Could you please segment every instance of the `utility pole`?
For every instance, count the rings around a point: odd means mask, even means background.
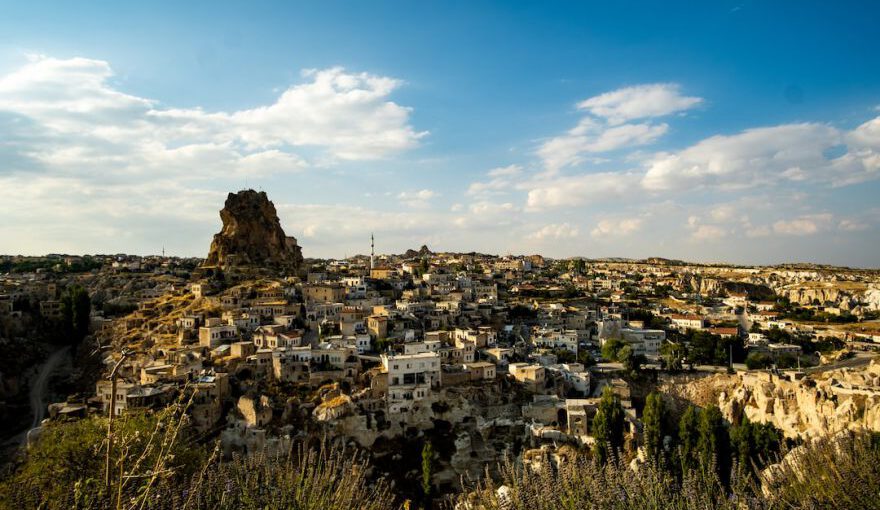
[[[114,366],[109,377],[111,382],[111,393],[108,424],[107,435],[107,450],[105,460],[105,484],[108,490],[110,489],[111,477],[110,460],[113,442],[113,422],[116,410],[115,406],[116,402],[117,379],[118,371],[126,359],[135,353],[124,348],[121,358]]]

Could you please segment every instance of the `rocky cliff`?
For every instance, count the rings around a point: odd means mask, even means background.
[[[403,255],[404,258],[419,258],[434,254],[426,245],[422,245],[418,251],[412,249],[408,249]]]
[[[880,432],[880,360],[874,359],[869,365],[859,368],[844,368],[807,376],[799,380],[763,373],[751,372],[734,375],[718,375],[689,382],[683,385],[671,384],[669,389],[678,396],[702,406],[713,403],[719,406],[728,420],[735,420],[744,413],[753,422],[768,422],[781,429],[787,437],[815,438],[849,429],[866,429]]]
[[[301,249],[294,237],[286,236],[282,228],[274,205],[267,197],[266,193],[252,190],[244,190],[234,194],[230,193],[220,214],[223,225],[221,231],[214,236],[208,256],[204,264],[205,267],[220,267],[253,266],[296,270],[301,264],[303,259]]]
[[[686,272],[680,275],[675,287],[680,291],[697,293],[708,296],[723,296],[730,293],[747,293],[751,298],[761,300],[772,299],[774,295],[774,291],[764,284],[741,281],[732,281],[723,279],[707,277],[697,274]]]

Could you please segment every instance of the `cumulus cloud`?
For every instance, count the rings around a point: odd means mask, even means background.
[[[681,95],[679,85],[671,83],[657,83],[626,87],[589,98],[577,104],[579,109],[588,111],[595,116],[607,119],[610,124],[618,124],[635,119],[664,116],[693,108],[703,102],[702,98]]]
[[[140,238],[165,238],[162,228],[187,229],[209,236],[225,193],[206,189],[239,187],[248,176],[281,176],[312,166],[347,160],[372,160],[389,157],[416,146],[427,132],[415,130],[410,123],[411,109],[393,102],[390,97],[403,83],[393,78],[335,68],[303,72],[301,82],[288,87],[270,104],[236,111],[209,111],[199,108],[172,108],[159,101],[124,92],[107,61],[84,58],[60,59],[34,55],[24,65],[0,76],[0,201],[6,219],[0,227],[5,252],[32,249],[83,251],[76,246],[121,250],[145,250]],[[41,241],[21,229],[44,224]],[[115,242],[137,233],[124,247]]]
[[[579,206],[596,201],[605,201],[619,197],[638,188],[640,175],[631,173],[604,172],[598,173],[537,180],[522,184],[521,187],[528,190],[527,209],[533,211],[561,207]]]
[[[866,230],[871,227],[868,223],[853,219],[846,218],[841,220],[838,224],[838,229],[849,232]]]
[[[548,170],[557,170],[564,167],[575,165],[583,161],[586,155],[611,151],[627,147],[633,147],[650,144],[667,132],[668,128],[666,124],[655,125],[650,123],[626,124],[609,127],[598,123],[590,119],[585,119],[576,127],[564,135],[552,138],[546,142],[538,149],[538,153]]]
[[[28,64],[0,78],[0,116],[6,117],[3,126],[17,142],[17,151],[29,157],[15,170],[26,171],[59,169],[70,173],[78,171],[125,173],[178,173],[185,168],[190,176],[204,169],[214,173],[296,170],[306,165],[304,158],[290,151],[293,146],[314,149],[327,159],[364,160],[383,158],[415,146],[426,133],[416,131],[409,123],[410,109],[388,100],[401,81],[365,73],[350,73],[341,68],[304,71],[304,82],[287,88],[273,104],[231,112],[208,112],[198,108],[166,108],[155,100],[124,93],[110,81],[114,75],[109,62],[83,58],[61,59],[34,56]]]
[[[466,213],[454,218],[454,224],[461,228],[485,229],[488,228],[502,228],[522,222],[518,216],[520,209],[510,202],[496,202],[485,200],[481,200],[467,205]]]
[[[567,223],[553,224],[549,224],[535,231],[528,235],[528,238],[540,241],[549,240],[558,240],[569,239],[577,237],[579,233],[579,229],[566,222]]]
[[[717,225],[705,224],[701,225],[697,225],[690,236],[695,240],[702,241],[706,241],[720,239],[726,236],[728,233],[725,229]]]
[[[522,166],[513,164],[508,166],[495,168],[489,171],[487,175],[490,179],[487,181],[475,182],[471,183],[467,191],[467,195],[484,195],[497,194],[505,191],[513,187],[515,181],[522,173]]]
[[[579,164],[588,156],[622,149],[647,145],[654,142],[668,131],[668,125],[664,123],[657,124],[650,122],[631,123],[632,120],[655,118],[690,109],[702,102],[702,98],[680,96],[678,84],[649,84],[623,88],[592,97],[578,103],[577,108],[586,114],[575,127],[563,134],[549,139],[540,146],[537,153],[549,171],[554,172],[562,168]]]
[[[410,207],[424,208],[430,206],[429,201],[438,195],[435,191],[428,189],[423,189],[416,191],[406,191],[399,193],[397,197],[400,201],[402,203]]]
[[[643,222],[642,218],[622,218],[614,219],[606,218],[599,221],[594,229],[591,230],[591,236],[595,238],[616,237],[627,236],[641,229]]]
[[[774,232],[781,235],[804,236],[815,234],[824,229],[832,222],[833,215],[826,213],[820,214],[806,215],[788,220],[780,220],[773,223],[772,227]]]
[[[874,147],[880,147],[880,137],[875,119],[847,133],[825,124],[804,123],[749,129],[735,135],[710,137],[678,152],[659,153],[648,162],[642,185],[647,189],[657,191],[709,188],[731,191],[794,182],[810,182],[838,186],[856,183],[880,177],[880,157]],[[841,147],[843,143],[849,143],[844,154],[835,158],[827,156],[830,149]]]

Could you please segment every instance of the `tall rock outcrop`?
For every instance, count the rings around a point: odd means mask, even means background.
[[[299,268],[303,260],[301,249],[294,237],[287,236],[282,228],[274,205],[267,197],[266,192],[258,192],[249,189],[229,194],[220,215],[223,225],[221,231],[214,236],[209,253],[203,266],[227,268],[247,266],[294,270]]]

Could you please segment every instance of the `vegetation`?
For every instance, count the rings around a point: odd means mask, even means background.
[[[337,510],[353,508],[380,510],[394,508],[394,496],[385,480],[370,481],[368,463],[362,455],[324,444],[316,448],[300,447],[286,455],[257,455],[221,461],[217,447],[210,455],[194,441],[195,437],[187,424],[186,403],[181,401],[159,413],[125,413],[115,424],[115,441],[111,454],[110,485],[105,484],[106,418],[91,418],[69,423],[56,423],[48,426],[22,463],[0,485],[0,510],[23,508],[105,510],[114,509],[194,509],[198,510],[229,509],[324,509]]]
[[[606,359],[619,362],[623,364],[625,369],[631,372],[637,372],[647,360],[644,355],[635,354],[631,345],[623,340],[615,338],[612,338],[605,341],[605,343],[602,347],[602,356]]]
[[[773,363],[772,358],[768,354],[757,351],[752,351],[747,356],[745,361],[746,367],[750,370],[769,368]]]
[[[860,433],[835,437],[811,443],[792,452],[792,457],[771,468],[772,475],[758,478],[738,476],[736,469],[729,471],[730,484],[726,487],[709,466],[698,465],[678,475],[651,462],[644,464],[636,472],[621,461],[612,461],[603,465],[583,455],[554,467],[547,458],[537,470],[520,462],[507,461],[501,468],[501,480],[497,483],[488,478],[474,485],[474,490],[461,495],[457,500],[463,508],[520,510],[555,509],[637,510],[648,509],[700,510],[709,508],[726,510],[815,509],[880,509],[877,489],[880,485],[880,435]]]
[[[739,425],[730,428],[730,440],[732,453],[738,460],[738,466],[741,471],[740,476],[757,476],[759,473],[780,449],[782,442],[782,434],[771,424],[751,423],[747,417],[743,417]]]
[[[699,436],[699,409],[692,405],[686,408],[679,422],[678,435],[678,464],[682,473],[695,469],[698,464],[698,453],[697,444]]]
[[[91,302],[88,293],[83,287],[77,285],[69,288],[65,291],[61,298],[62,326],[64,334],[71,345],[75,347],[82,343],[89,330],[90,324]]]
[[[606,385],[595,416],[592,423],[592,434],[595,439],[594,455],[600,463],[605,463],[611,456],[619,453],[622,449],[624,441],[624,412],[618,396],[613,393],[612,388]]]
[[[662,367],[667,370],[681,370],[686,357],[687,349],[683,344],[669,341],[661,343],[660,350],[660,357]]]
[[[68,273],[78,273],[87,272],[102,267],[103,263],[90,256],[86,256],[73,260],[70,264],[66,263],[65,258],[60,256],[48,256],[46,257],[31,257],[13,261],[12,259],[0,260],[0,273],[23,273],[34,272],[38,270],[51,271],[61,274]]]
[[[687,346],[687,358],[694,364],[727,365],[732,355],[733,362],[742,362],[746,355],[742,340],[736,337],[726,338],[702,330],[689,330],[685,333],[680,335],[677,342]]]
[[[699,436],[697,442],[697,448],[699,459],[698,465],[706,469],[712,469],[714,474],[726,485],[729,481],[728,475],[731,463],[729,438],[720,409],[713,405],[701,410],[698,428]]]
[[[432,484],[431,479],[433,471],[434,455],[433,447],[430,441],[426,441],[422,451],[422,461],[421,465],[422,469],[422,490],[425,497],[430,498],[432,491]]]
[[[662,460],[663,448],[663,439],[665,432],[663,429],[666,411],[663,403],[662,397],[659,393],[653,392],[647,396],[642,420],[644,444],[647,457],[659,465]]]
[[[98,508],[109,505],[111,500],[121,500],[142,490],[152,475],[165,480],[184,479],[195,471],[203,455],[202,449],[189,443],[191,435],[179,406],[172,406],[157,414],[127,413],[115,421],[115,441],[111,457],[111,470],[117,484],[109,488],[104,484],[107,423],[106,419],[96,417],[68,423],[52,423],[43,430],[40,438],[28,451],[27,460],[14,471],[0,486],[0,508],[30,508],[63,509],[79,507]]]

